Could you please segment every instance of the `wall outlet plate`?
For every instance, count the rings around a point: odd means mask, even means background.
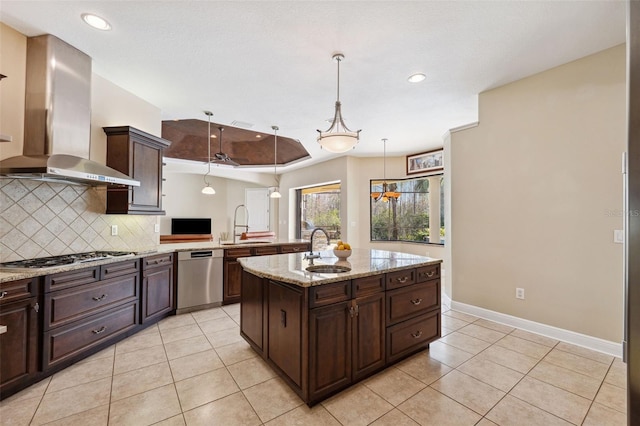
[[[524,289],[522,288],[516,288],[516,298],[519,299],[525,299],[524,293]]]
[[[614,230],[614,243],[624,243],[624,231],[622,230]]]
[[[118,225],[111,225],[111,235],[113,236],[117,236],[118,234]]]
[[[154,231],[155,233],[159,233],[160,231],[160,224],[155,224],[154,227]]]

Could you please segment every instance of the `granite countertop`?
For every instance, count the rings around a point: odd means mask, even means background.
[[[19,270],[14,272],[0,271],[0,283],[30,278],[75,270],[86,268],[123,261],[131,259],[146,257],[160,253],[155,251],[148,251],[135,254],[113,257],[105,259],[70,264],[44,268],[39,268]]]
[[[283,254],[266,256],[246,257],[238,259],[243,268],[254,275],[300,286],[307,287],[374,275],[381,273],[441,263],[441,259],[427,257],[405,253],[380,250],[353,249],[352,254],[347,260],[342,261],[335,257],[332,251],[320,251],[321,258],[313,260],[315,265],[327,264],[331,265],[336,264],[350,267],[352,271],[339,273],[326,273],[309,272],[304,269],[309,265],[309,261],[304,259],[305,253]]]
[[[0,271],[0,283],[41,276],[102,265],[134,258],[141,258],[164,253],[183,251],[236,248],[270,246],[277,245],[304,243],[309,241],[301,240],[270,240],[254,239],[237,243],[227,242],[220,243],[212,241],[163,244],[158,245],[156,250],[151,250],[128,255],[93,261],[64,265],[54,267],[35,269],[14,271]]]
[[[177,251],[206,250],[211,249],[226,249],[252,247],[270,246],[292,244],[308,244],[310,241],[299,239],[249,239],[247,240],[240,240],[235,243],[231,241],[224,241],[220,242],[210,241],[175,243],[160,244],[158,247],[158,252]]]

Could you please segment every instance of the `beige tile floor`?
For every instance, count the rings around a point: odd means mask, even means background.
[[[169,318],[40,382],[0,403],[0,424],[5,425],[252,425],[474,425],[626,425],[626,367],[619,359],[458,312],[445,309],[442,317],[443,337],[426,350],[309,409],[249,347],[239,335],[239,304]]]

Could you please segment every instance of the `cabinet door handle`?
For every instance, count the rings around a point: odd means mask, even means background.
[[[34,311],[37,313],[39,312],[40,306],[39,308],[39,304],[37,301],[33,307]]]
[[[0,299],[4,298],[8,293],[7,291],[4,291],[0,292]]]
[[[429,277],[429,278],[434,276],[436,272],[434,269],[433,271],[429,272],[426,273],[426,276]]]
[[[356,311],[354,306],[350,306],[349,309],[350,317],[352,317],[352,318],[356,315],[355,311]]]
[[[414,338],[418,338],[422,336],[422,331],[420,330],[415,333],[411,333],[411,336]]]
[[[96,330],[92,330],[92,333],[95,334],[100,334],[104,332],[105,330],[106,332],[106,327],[104,326],[103,325],[100,329]]]
[[[421,298],[416,298],[418,299],[412,299],[411,302],[413,305],[418,305],[420,304],[422,300]]]
[[[404,276],[400,278],[396,278],[396,279],[399,283],[403,283],[407,282],[408,278],[407,276]]]
[[[106,294],[102,294],[101,296],[97,297],[95,296],[91,298],[95,301],[101,301],[105,299],[108,295]]]

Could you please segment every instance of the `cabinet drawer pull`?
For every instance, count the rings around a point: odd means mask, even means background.
[[[436,272],[434,269],[433,271],[429,272],[426,273],[426,276],[429,277],[429,278],[434,276]]]
[[[299,252],[300,250],[300,248],[298,247],[294,247],[293,250],[295,252]]]
[[[418,338],[422,336],[422,331],[420,330],[415,333],[411,333],[411,336],[414,338]]]
[[[408,278],[407,276],[404,276],[400,278],[396,278],[396,279],[399,283],[403,283],[407,282]]]
[[[416,298],[418,299],[412,299],[411,302],[413,305],[418,305],[420,304],[422,300],[421,298]]]
[[[103,325],[100,329],[96,330],[92,330],[92,333],[95,334],[100,334],[104,332],[105,330],[106,332],[106,327],[104,326]]]
[[[4,291],[0,292],[0,299],[4,298],[8,293],[7,291]]]
[[[100,301],[104,300],[107,296],[107,294],[102,294],[101,296],[97,297],[95,296],[91,298],[95,301]]]

